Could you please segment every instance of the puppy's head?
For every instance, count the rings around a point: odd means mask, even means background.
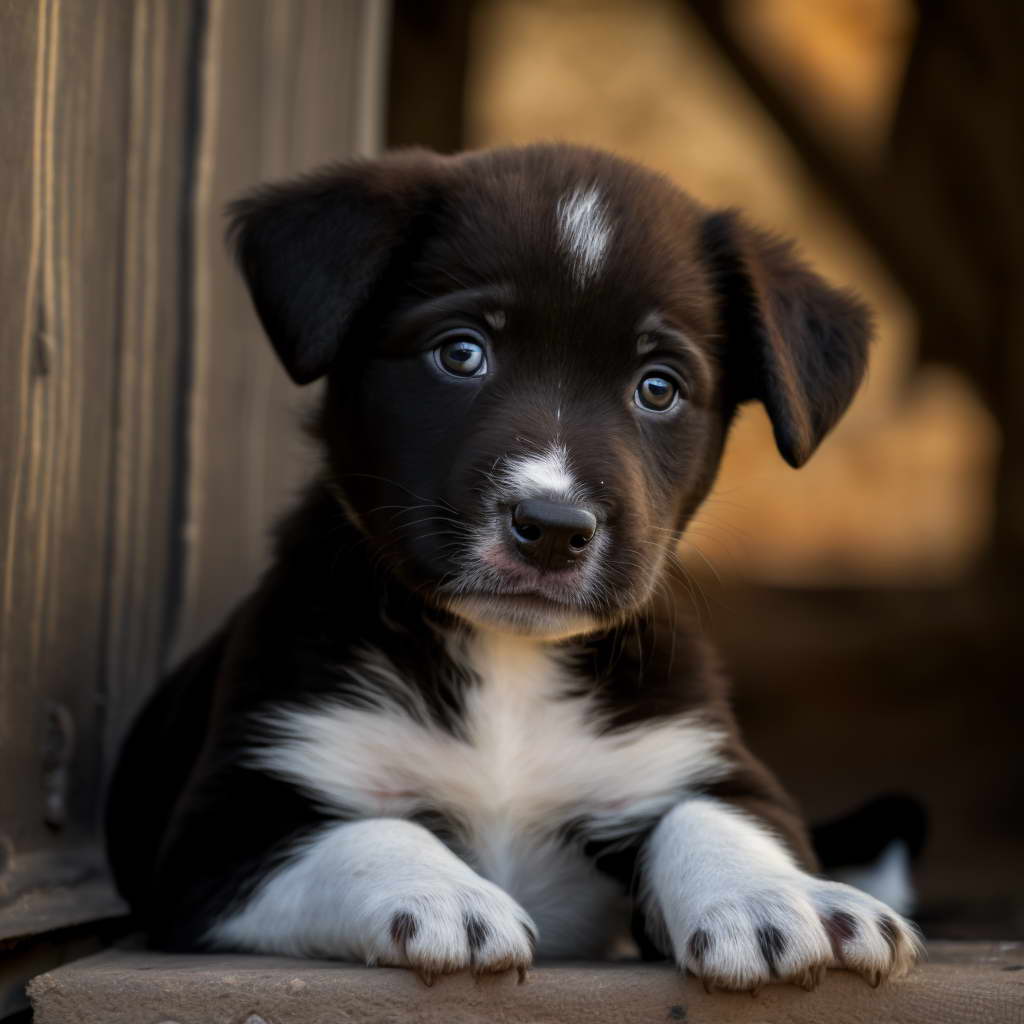
[[[845,409],[863,374],[869,329],[867,312],[854,298],[827,285],[795,258],[789,245],[749,227],[733,212],[710,212],[651,172],[601,152],[545,145],[444,158],[416,150],[345,164],[241,200],[232,209],[236,251],[260,318],[285,368],[298,384],[328,377],[319,427],[339,501],[390,571],[434,602],[477,624],[554,638],[619,621],[649,600],[679,535],[711,486],[729,423],[739,403],[759,399],[769,411],[780,452],[794,466],[802,465]]]

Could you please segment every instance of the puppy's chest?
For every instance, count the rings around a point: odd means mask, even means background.
[[[397,816],[433,811],[443,813],[470,843],[483,833],[504,829],[538,834],[557,831],[567,820],[594,817],[608,819],[630,815],[630,804],[648,788],[659,789],[668,779],[653,779],[640,787],[632,777],[631,758],[653,738],[639,729],[629,734],[604,732],[594,701],[585,694],[585,681],[575,677],[562,660],[544,649],[505,637],[472,642],[461,652],[470,680],[462,695],[461,709],[448,729],[414,699],[392,703],[385,699],[373,710],[333,711],[336,751],[345,746],[346,803],[364,813]]]
[[[686,787],[720,772],[720,735],[693,713],[619,730],[604,730],[598,706],[558,652],[508,636],[473,637],[457,651],[469,678],[454,729],[444,728],[431,713],[418,682],[402,678],[383,651],[365,650],[346,672],[358,678],[367,702],[356,706],[331,702],[290,710],[273,724],[277,736],[259,757],[264,767],[297,783],[322,805],[347,815],[408,817],[435,810],[450,818],[470,840],[481,828],[523,830],[534,834],[557,832],[567,821],[588,822],[596,833],[627,832],[631,822],[664,812]]]

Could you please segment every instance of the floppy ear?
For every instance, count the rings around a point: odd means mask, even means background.
[[[720,305],[720,318],[726,335],[724,345],[727,379],[736,401],[760,400],[767,409],[780,453],[794,468],[803,465],[845,411],[863,377],[872,325],[869,311],[853,294],[831,287],[795,257],[792,244],[747,226],[733,210],[711,214],[704,222],[702,239]]]
[[[414,243],[445,159],[425,150],[407,150],[376,160],[360,160],[328,167],[290,183],[263,187],[227,207],[230,220],[228,236],[263,326],[287,372],[297,384],[309,383],[327,372],[358,312],[369,302],[391,268]]]

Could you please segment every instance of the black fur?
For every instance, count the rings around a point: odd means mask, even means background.
[[[570,598],[595,624],[587,636],[568,644],[582,687],[596,695],[610,732],[698,708],[729,735],[733,773],[708,791],[766,820],[806,864],[814,863],[802,824],[780,787],[741,744],[718,669],[667,584],[666,555],[711,486],[728,429],[739,403],[764,401],[782,453],[794,466],[803,463],[846,407],[864,370],[869,322],[860,304],[816,278],[784,245],[745,226],[734,214],[710,212],[654,174],[599,152],[560,146],[538,146],[447,158],[416,151],[339,165],[294,183],[262,190],[232,206],[232,240],[260,318],[286,370],[300,384],[326,375],[326,394],[314,428],[324,453],[324,468],[279,532],[273,567],[223,630],[169,679],[134,728],[115,779],[109,811],[110,850],[119,884],[158,946],[196,949],[212,921],[242,900],[327,814],[309,796],[251,766],[250,751],[262,741],[252,713],[330,700],[357,708],[366,701],[361,681],[345,667],[367,645],[386,652],[436,724],[459,737],[466,693],[477,683],[439,638],[456,625],[450,583],[466,563],[469,536],[490,521],[488,481],[497,460],[543,447],[558,429],[607,541],[594,586],[575,586]],[[596,184],[615,233],[599,274],[588,288],[572,280],[553,219],[560,200],[581,184]],[[537,592],[509,594],[496,568],[480,584],[482,602],[504,606],[515,628],[533,628],[566,613],[558,579],[540,581]],[[651,820],[628,842],[601,841],[584,817],[554,824],[604,870],[630,888]],[[471,331],[485,340],[494,371],[482,380],[446,376],[432,353],[445,330]],[[631,397],[645,363],[678,380],[685,402],[672,416],[639,412]],[[665,326],[652,328],[653,354],[637,357],[637,327],[653,310]],[[454,847],[457,833],[440,808],[419,819]],[[415,934],[416,919],[395,919],[393,926],[405,942]],[[774,963],[781,939],[765,935],[765,956]],[[505,321],[494,329],[486,316],[500,307]],[[485,937],[467,921],[476,944]],[[637,937],[650,948],[641,920]]]

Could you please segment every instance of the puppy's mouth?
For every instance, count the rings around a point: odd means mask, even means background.
[[[516,591],[496,589],[479,589],[475,590],[464,590],[457,596],[469,599],[490,602],[496,607],[506,606],[510,609],[533,609],[554,613],[583,611],[581,607],[563,596],[554,596],[535,590],[522,590]]]
[[[464,591],[446,601],[449,611],[470,624],[482,628],[551,640],[556,640],[593,632],[603,627],[603,619],[580,606],[558,601],[537,593],[499,593],[491,591]]]
[[[579,566],[566,568],[555,571],[539,569],[523,562],[500,543],[486,545],[476,553],[473,566],[457,588],[460,593],[492,598],[513,600],[522,599],[545,602],[552,605],[577,606],[589,591],[593,567]]]
[[[607,609],[602,613],[591,595],[593,571],[582,567],[544,572],[519,561],[498,544],[479,550],[471,567],[440,588],[451,611],[473,623],[531,635],[553,637],[569,636],[598,629],[607,616]]]
[[[441,591],[455,597],[469,597],[485,599],[517,605],[534,605],[554,608],[579,609],[590,606],[582,593],[580,573],[565,574],[573,579],[546,579],[542,577],[534,580],[508,579],[489,573],[478,573],[441,587]]]

